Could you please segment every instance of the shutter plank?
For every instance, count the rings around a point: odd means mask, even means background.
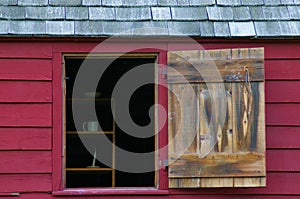
[[[168,73],[168,83],[182,83],[187,81],[190,82],[244,82],[246,77],[245,68],[247,68],[251,77],[251,81],[263,81],[264,77],[263,66],[263,59],[224,60],[207,60],[195,61],[177,58],[176,60],[168,63],[167,65],[178,72],[175,72],[169,68]],[[220,73],[216,73],[217,70]],[[178,75],[179,72],[182,75]]]
[[[185,154],[178,157],[170,155],[170,159],[173,160],[171,167],[169,169],[169,178],[189,178],[194,176],[197,177],[233,177],[256,176],[261,176],[265,174],[261,173],[264,171],[264,155],[260,153],[248,152],[244,153],[233,154],[221,153],[215,153],[207,155],[204,159],[195,154]]]
[[[265,151],[265,146],[261,143],[265,143],[264,116],[264,84],[260,82],[253,82],[252,76],[253,74],[248,70],[249,82],[240,83],[235,85],[235,92],[234,92],[237,96],[234,97],[235,102],[234,102],[236,109],[232,110],[235,112],[236,123],[234,123],[235,128],[234,129],[234,133],[238,135],[236,140],[238,145],[236,153],[238,152],[255,151],[259,153],[262,158],[260,162],[257,162],[257,164],[261,164],[259,172],[262,176],[266,176],[265,165],[265,155],[263,152]],[[264,59],[264,52],[263,47],[259,49],[232,49],[232,59],[248,59],[257,58]],[[252,187],[265,186],[265,177],[255,177],[242,177],[234,179],[234,187]],[[241,121],[239,115],[243,116]],[[236,90],[240,90],[237,93]],[[258,145],[263,145],[264,147],[260,146]]]
[[[171,129],[172,133],[169,137],[169,142],[174,147],[169,149],[171,153],[179,155],[186,153],[196,153],[198,147],[197,142],[195,138],[197,133],[199,130],[198,119],[198,112],[199,108],[197,108],[198,105],[196,92],[198,89],[197,85],[183,84],[175,84],[170,87],[170,92],[174,92],[169,94],[169,129]]]

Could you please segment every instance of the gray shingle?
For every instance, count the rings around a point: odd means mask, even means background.
[[[74,33],[74,22],[70,21],[46,21],[46,33],[52,35],[73,35]]]
[[[200,28],[201,36],[204,37],[213,37],[214,35],[214,27],[213,22],[205,21],[201,22],[200,23]]]
[[[82,0],[82,5],[87,6],[100,6],[101,4],[101,0]]]
[[[171,14],[170,7],[153,7],[151,8],[153,20],[170,20],[171,18]]]
[[[205,20],[207,19],[207,15],[205,7],[172,7],[171,9],[172,15],[172,19],[175,20]]]
[[[150,20],[151,18],[151,13],[150,8],[126,8],[122,7],[124,8],[116,8],[116,19],[119,20],[129,21],[130,20],[134,21],[135,20]]]
[[[176,6],[177,4],[177,0],[157,0],[157,4],[160,6]]]
[[[210,5],[214,5],[215,4],[215,0],[190,0],[190,5],[193,6],[201,6]]]
[[[0,34],[7,34],[9,30],[8,27],[8,21],[0,21]]]
[[[251,17],[251,16],[249,7],[236,7],[232,8],[233,10],[233,15],[234,21],[245,21],[253,19]]]
[[[281,0],[281,4],[284,5],[293,5],[294,3],[294,1],[292,0]]]
[[[145,5],[149,6],[153,6],[157,5],[157,0],[121,0],[123,1],[123,5],[126,6],[145,6]]]
[[[78,35],[99,35],[103,34],[103,30],[102,23],[104,22],[100,21],[75,21],[75,34]]]
[[[263,7],[263,10],[264,18],[268,20],[285,20],[290,18],[289,15],[288,10],[286,6],[278,6],[274,7]]]
[[[82,4],[81,1],[82,0],[49,0],[49,5],[60,6],[77,6]]]
[[[241,0],[242,5],[264,5],[264,1],[262,0]]]
[[[259,22],[254,22],[255,27],[257,35],[258,36],[264,37],[275,36],[280,36],[281,34],[279,23],[276,21],[261,21]]]
[[[44,6],[48,5],[48,0],[18,0],[18,5],[25,6]]]
[[[300,22],[298,21],[290,21],[286,22],[279,22],[279,24],[284,23],[290,24],[289,25],[292,35],[298,35],[299,37],[300,33]]]
[[[107,22],[103,22],[103,34],[106,35],[130,35],[132,34],[131,29],[131,25],[132,27],[133,22],[121,22],[117,21],[109,22],[105,21]]]
[[[45,34],[46,32],[46,28],[45,21],[10,21],[9,24],[9,33],[12,34],[30,34],[28,35],[35,34]]]
[[[294,4],[296,5],[300,5],[300,0],[294,0]]]
[[[107,6],[122,6],[122,0],[102,0],[102,5]]]
[[[0,6],[0,18],[5,19],[24,19],[25,17],[25,9],[24,7],[20,7],[4,6]]]
[[[167,26],[167,22],[158,21],[154,22],[152,21],[148,21],[150,22],[134,22],[132,28],[132,34],[135,35],[167,35],[169,34]]]
[[[252,19],[257,20],[265,20],[265,19],[262,7],[250,7],[250,11],[252,18]]]
[[[264,0],[265,5],[280,5],[281,4],[280,0]]]
[[[27,19],[42,19],[40,20],[47,19],[65,19],[65,11],[64,7],[26,7],[25,10],[25,15]]]
[[[228,22],[214,22],[214,24],[215,36],[220,37],[228,37],[230,36],[230,32]]]
[[[17,5],[18,4],[18,0],[1,0],[0,3],[0,5]]]
[[[231,34],[231,36],[238,36],[236,37],[243,36],[254,36],[256,35],[253,22],[229,22],[229,26]]]
[[[300,19],[300,6],[288,6],[288,8],[289,14],[291,19]]]
[[[66,19],[74,19],[79,20],[88,19],[88,8],[86,7],[66,7]]]
[[[208,17],[211,20],[216,20],[220,21],[225,20],[233,20],[233,12],[231,7],[207,7]]]
[[[177,4],[181,6],[189,6],[190,4],[189,0],[177,0]]]
[[[200,23],[198,22],[168,22],[169,35],[176,36],[176,35],[180,36],[200,36]]]
[[[99,7],[90,7],[89,10],[89,19],[94,20],[115,20],[116,18],[115,8]]]
[[[228,6],[236,6],[240,5],[240,0],[217,0],[217,4],[219,5]]]

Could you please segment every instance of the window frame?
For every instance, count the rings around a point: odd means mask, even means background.
[[[52,155],[53,163],[52,181],[53,185],[52,192],[53,195],[102,195],[143,194],[163,195],[169,193],[168,188],[168,177],[167,170],[163,168],[159,169],[155,177],[156,187],[151,188],[147,187],[133,187],[117,188],[119,187],[111,188],[65,188],[64,183],[64,145],[64,112],[63,114],[64,106],[64,81],[63,77],[64,71],[64,60],[66,56],[88,55],[89,51],[83,52],[78,50],[73,52],[58,51],[53,53],[53,130],[53,151]],[[155,69],[155,81],[159,84],[155,89],[155,101],[163,106],[167,111],[167,88],[166,77],[162,72],[166,66],[167,59],[167,55],[166,51],[158,49],[141,49],[131,53],[137,56],[142,57],[153,56],[154,54],[156,58]],[[156,109],[156,123],[155,127],[157,135],[155,148],[161,148],[167,144],[167,124],[158,116],[162,114]],[[156,156],[156,165],[160,167],[167,158],[167,151],[160,152]],[[103,56],[111,55],[115,56],[123,52],[98,52],[94,55]],[[159,133],[157,133],[157,126],[164,125]]]

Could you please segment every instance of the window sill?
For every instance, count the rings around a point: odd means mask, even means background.
[[[169,190],[160,190],[153,188],[115,188],[93,189],[89,188],[85,189],[79,189],[75,188],[73,189],[69,188],[71,189],[67,189],[60,191],[54,191],[51,193],[55,196],[61,196],[80,195],[167,195],[169,194]]]

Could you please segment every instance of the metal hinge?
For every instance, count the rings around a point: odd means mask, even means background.
[[[167,72],[168,72],[167,68],[163,67],[165,68],[160,68],[160,74],[163,79],[167,79]]]

